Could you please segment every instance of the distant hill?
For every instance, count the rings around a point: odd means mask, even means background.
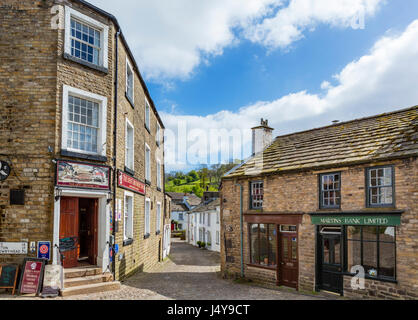
[[[193,193],[198,197],[202,197],[204,191],[219,191],[219,186],[223,175],[234,167],[237,163],[230,163],[232,164],[213,165],[209,168],[205,167],[200,170],[193,170],[187,173],[179,172],[171,173],[166,175],[165,188],[166,192]]]

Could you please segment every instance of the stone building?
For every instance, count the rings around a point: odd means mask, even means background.
[[[171,216],[172,220],[176,222],[175,226],[174,223],[172,229],[176,227],[176,231],[184,231],[187,229],[188,219],[188,212],[201,203],[201,199],[192,193],[186,193],[166,192],[172,199]]]
[[[305,292],[326,291],[354,298],[405,299],[418,299],[418,161],[418,106],[412,108],[278,137],[273,141],[263,138],[263,133],[268,137],[272,130],[266,121],[256,128],[253,136],[263,143],[261,147],[254,146],[255,154],[241,165],[233,169],[223,177],[221,189],[222,194],[221,207],[221,268],[224,276],[248,278],[295,288]]]
[[[7,179],[0,182],[0,241],[5,249],[0,254],[0,262],[21,262],[24,256],[36,256],[36,244],[40,241],[51,241],[51,263],[59,263],[60,257],[57,247],[64,245],[77,248],[64,253],[64,267],[68,268],[88,264],[100,267],[104,271],[112,270],[115,279],[123,279],[134,272],[152,269],[163,256],[163,229],[170,200],[164,193],[164,127],[116,18],[112,15],[82,0],[61,1],[45,0],[26,1],[4,0],[0,6],[0,149],[0,159],[11,167],[11,172]],[[9,251],[18,246],[19,250]]]

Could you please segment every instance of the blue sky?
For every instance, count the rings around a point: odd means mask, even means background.
[[[112,13],[117,17],[144,76],[152,97],[166,126],[166,163],[168,171],[177,169],[188,170],[204,163],[212,164],[232,158],[243,159],[250,155],[251,143],[250,128],[259,124],[260,118],[268,118],[276,136],[327,125],[336,119],[344,121],[409,107],[418,104],[418,93],[416,82],[418,76],[418,0],[168,0],[141,1],[131,0],[116,3],[111,0],[91,0],[92,3]],[[219,136],[232,138],[222,140]]]
[[[158,107],[167,112],[172,112],[174,106],[175,113],[183,114],[206,115],[226,109],[236,110],[240,107],[262,100],[270,101],[289,93],[304,90],[314,93],[319,92],[321,83],[326,79],[331,79],[332,75],[338,72],[347,64],[365,54],[379,38],[389,30],[403,30],[414,20],[418,18],[418,1],[412,0],[390,0],[384,5],[374,17],[368,17],[365,21],[365,29],[354,30],[350,28],[344,29],[334,28],[324,25],[319,27],[313,32],[306,34],[306,38],[296,43],[287,51],[279,50],[269,53],[264,47],[245,41],[232,48],[227,48],[223,55],[211,58],[208,65],[202,65],[197,68],[193,77],[186,81],[171,79],[171,89],[154,81],[148,81],[147,84]]]

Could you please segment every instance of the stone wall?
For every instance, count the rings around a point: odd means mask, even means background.
[[[49,152],[48,147],[55,147],[56,92],[57,80],[57,30],[51,29],[51,15],[48,9],[53,1],[29,1],[7,0],[0,3],[0,67],[0,159],[8,162],[12,169],[12,173],[6,181],[0,183],[0,241],[15,242],[27,242],[43,240],[52,240],[53,214],[52,216],[54,166],[52,162],[54,154]],[[25,193],[25,206],[10,205],[9,198],[12,189],[23,189]],[[0,262],[14,262],[19,263],[23,260],[23,256],[14,256],[0,255]]]

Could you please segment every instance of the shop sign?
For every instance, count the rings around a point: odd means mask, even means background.
[[[142,195],[145,195],[145,183],[142,182],[128,175],[121,171],[119,171],[118,174],[118,186],[121,188],[129,190]]]
[[[312,224],[319,225],[353,225],[376,226],[397,226],[401,225],[401,216],[381,216],[311,216]]]
[[[28,253],[28,243],[26,242],[0,242],[0,254],[17,255],[27,255]]]
[[[38,252],[37,257],[40,259],[45,259],[49,261],[50,261],[50,253],[51,243],[50,241],[46,241],[44,242],[38,242]]]
[[[56,185],[62,187],[106,190],[110,190],[110,167],[70,161],[59,160],[57,162]]]

